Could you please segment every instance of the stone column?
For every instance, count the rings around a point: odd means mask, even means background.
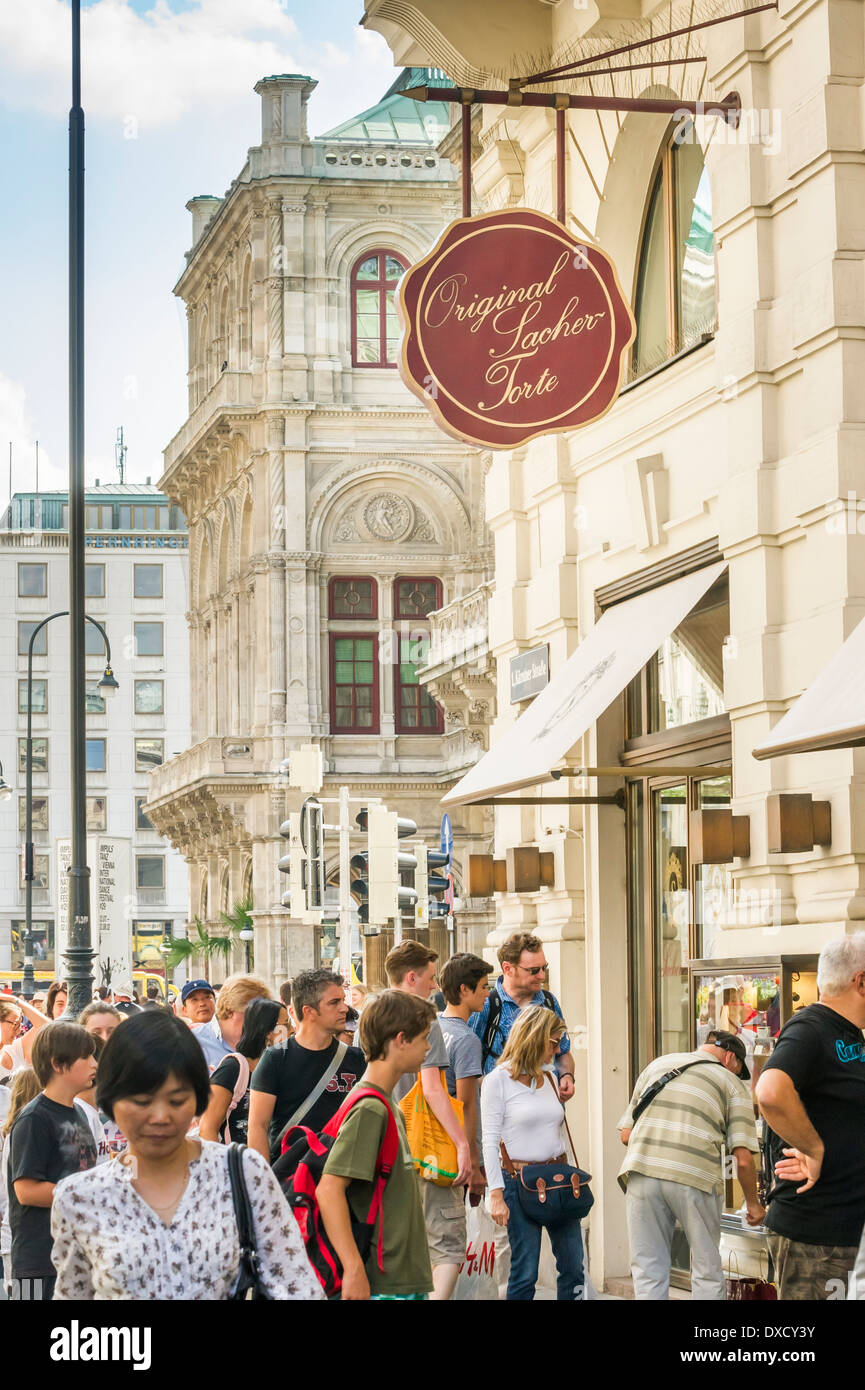
[[[282,362],[284,347],[284,320],[283,307],[284,271],[284,255],[282,206],[280,200],[274,199],[268,202],[267,328],[267,400],[278,401],[283,399]]]
[[[287,673],[285,632],[286,620],[284,577],[285,528],[286,519],[284,461],[285,421],[283,416],[270,416],[267,421],[267,439],[269,454],[270,534],[269,550],[270,626],[270,705],[269,720],[273,734],[284,733],[286,714]]]

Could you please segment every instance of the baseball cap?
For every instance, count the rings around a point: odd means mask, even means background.
[[[715,1032],[711,1037],[711,1043],[725,1051],[733,1052],[743,1065],[739,1074],[743,1079],[750,1079],[750,1072],[747,1066],[747,1052],[744,1044],[739,1037],[728,1032]]]
[[[205,991],[215,996],[215,992],[209,981],[202,979],[188,981],[184,984],[181,990],[181,1005],[184,1005],[191,993],[198,991]]]

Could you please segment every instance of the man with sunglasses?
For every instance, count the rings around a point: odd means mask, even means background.
[[[528,933],[515,933],[502,944],[497,954],[503,971],[492,988],[482,1011],[471,1016],[468,1024],[482,1040],[484,1076],[494,1069],[511,1029],[521,1009],[531,1004],[546,1006],[563,1018],[562,1011],[554,995],[544,987],[548,967],[541,940]],[[569,1037],[565,1034],[555,1061],[560,1095],[564,1101],[574,1096],[574,1063]]]
[[[828,943],[820,953],[817,971],[818,1002],[798,1009],[786,1023],[756,1085],[756,1098],[769,1128],[770,1151],[776,1182],[771,1192],[767,1220],[770,1250],[781,1300],[827,1300],[845,1297],[865,1224],[865,1022],[865,931]],[[865,1274],[865,1261],[858,1264],[855,1297],[865,1297],[858,1275]]]

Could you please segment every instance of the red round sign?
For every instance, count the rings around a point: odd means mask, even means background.
[[[596,246],[579,242],[555,219],[528,209],[513,209],[456,221],[447,228],[431,252],[407,272],[398,287],[397,306],[403,332],[400,372],[408,387],[423,400],[444,430],[461,440],[496,449],[511,449],[538,435],[575,429],[602,416],[618,395],[624,355],[635,334],[635,322],[610,258]]]

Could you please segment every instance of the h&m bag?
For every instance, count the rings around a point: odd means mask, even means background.
[[[258,1252],[254,1242],[252,1211],[242,1163],[242,1157],[246,1147],[232,1142],[228,1147],[228,1169],[240,1249],[239,1274],[236,1286],[230,1297],[231,1302],[248,1299],[272,1301],[261,1278]]]
[[[427,1180],[438,1186],[451,1186],[456,1178],[458,1167],[456,1146],[430,1107],[422,1088],[421,1072],[416,1083],[399,1103],[405,1122],[409,1147],[416,1171]],[[463,1104],[448,1094],[444,1071],[440,1071],[442,1089],[450,1104],[460,1125],[463,1125]]]
[[[564,1162],[524,1164],[518,1171],[512,1162],[502,1141],[501,1145],[502,1165],[506,1172],[518,1179],[517,1195],[520,1206],[525,1216],[535,1224],[548,1227],[579,1220],[587,1215],[594,1203],[594,1197],[589,1185],[592,1176],[578,1167]],[[566,1118],[563,1112],[563,1121],[574,1158],[575,1150]],[[557,1088],[550,1073],[546,1074],[559,1100]]]
[[[327,1159],[343,1120],[359,1100],[371,1097],[381,1102],[387,1113],[386,1127],[376,1160],[374,1191],[366,1217],[360,1222],[351,1214],[351,1232],[361,1258],[365,1263],[371,1250],[377,1221],[379,1226],[376,1250],[378,1269],[384,1274],[382,1205],[385,1186],[397,1160],[400,1146],[397,1123],[391,1107],[380,1092],[361,1083],[350,1094],[319,1135],[303,1126],[297,1126],[285,1135],[283,1151],[273,1170],[297,1221],[309,1261],[328,1299],[338,1296],[342,1283],[342,1266],[326,1232],[316,1197],[316,1188],[322,1176]]]

